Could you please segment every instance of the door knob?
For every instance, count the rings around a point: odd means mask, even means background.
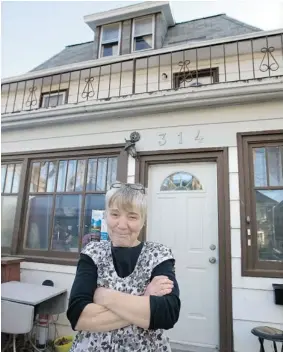
[[[216,258],[214,257],[210,257],[209,260],[210,263],[212,264],[216,263]]]

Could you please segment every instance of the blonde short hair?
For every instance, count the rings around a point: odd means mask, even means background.
[[[126,184],[118,182],[115,182],[106,193],[106,212],[110,208],[114,206],[118,209],[129,212],[133,211],[138,213],[141,217],[141,218],[144,223],[146,219],[147,205],[147,201],[146,190],[142,185],[137,183],[133,184]]]

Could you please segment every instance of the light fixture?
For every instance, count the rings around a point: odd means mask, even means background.
[[[169,77],[168,76],[166,73],[162,73],[162,79],[165,80]]]
[[[133,132],[130,134],[130,138],[129,140],[125,139],[126,144],[124,148],[125,151],[135,159],[139,158],[138,157],[135,145],[135,143],[139,141],[140,139],[140,134],[137,132]]]

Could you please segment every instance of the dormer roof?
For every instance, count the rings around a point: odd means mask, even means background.
[[[175,23],[171,10],[170,5],[168,1],[147,1],[132,5],[107,11],[84,16],[84,20],[87,25],[95,32],[96,27],[107,24],[121,21],[141,16],[148,15],[160,12],[163,14],[168,26],[173,26]]]

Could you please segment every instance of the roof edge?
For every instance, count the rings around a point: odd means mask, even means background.
[[[228,16],[227,17],[226,13],[224,17],[228,20],[237,24],[243,27],[245,27],[255,31],[262,31],[264,30],[257,27],[255,27],[244,22],[238,20],[232,17]]]

